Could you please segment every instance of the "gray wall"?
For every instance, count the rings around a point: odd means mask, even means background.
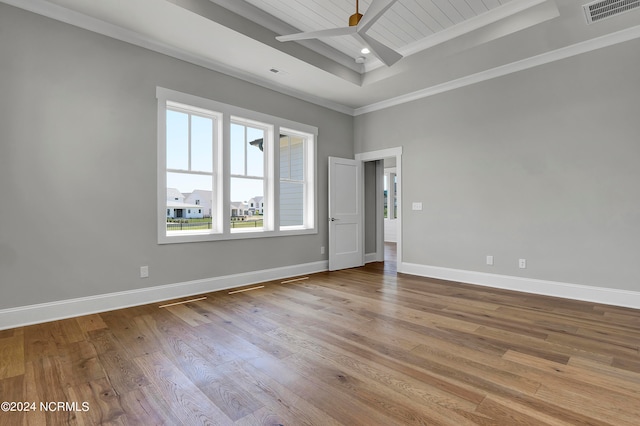
[[[353,157],[353,118],[203,68],[30,13],[0,3],[0,180],[2,187],[0,202],[0,309],[74,298],[325,260],[319,248],[327,245],[327,156]],[[318,235],[250,240],[164,245],[156,245],[156,85],[182,91],[318,127]],[[141,264],[150,266],[149,279],[138,279]]]
[[[365,245],[364,243],[365,254],[369,254],[376,253],[377,249],[376,241],[377,239],[377,225],[376,221],[378,216],[376,201],[376,163],[379,161],[370,161],[364,163],[364,181],[365,211]]]
[[[357,117],[355,121],[355,152],[365,152],[403,145],[402,173],[403,197],[403,261],[417,264],[639,291],[640,285],[640,114],[640,40],[628,42],[391,108]],[[411,211],[413,201],[424,202],[424,211]],[[485,266],[485,255],[495,255],[495,266]],[[527,258],[527,269],[517,269],[518,258]]]

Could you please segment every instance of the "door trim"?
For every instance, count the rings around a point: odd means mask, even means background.
[[[396,160],[397,194],[398,207],[397,220],[397,272],[401,272],[402,258],[402,160],[402,154],[403,150],[402,146],[385,149],[361,153],[355,155],[355,159],[362,162],[382,160],[393,156]],[[380,229],[382,229],[384,218],[380,214],[377,218],[378,223],[376,227],[378,235],[376,235],[377,244],[376,245],[376,258],[384,258],[383,245],[377,243],[381,240],[384,241],[384,232],[380,235]],[[378,192],[377,197],[381,197],[384,195]],[[365,237],[363,234],[363,247]]]

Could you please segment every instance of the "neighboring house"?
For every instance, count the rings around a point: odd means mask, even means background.
[[[177,219],[180,218],[190,219],[197,218],[199,219],[204,217],[204,211],[201,205],[186,203],[185,200],[185,196],[178,190],[174,188],[167,188],[167,210],[166,214],[167,218]]]
[[[167,188],[167,201],[177,202],[184,203],[185,201],[185,197],[178,189],[174,188]]]
[[[212,191],[208,190],[203,190],[197,189],[189,194],[185,194],[185,198],[184,202],[190,204],[194,204],[201,207],[204,217],[212,217]]]
[[[247,203],[243,202],[230,202],[231,216],[232,221],[244,220],[249,213],[247,209]]]
[[[265,198],[261,196],[257,196],[250,199],[247,204],[248,204],[248,211],[249,215],[262,215],[264,211],[264,204],[263,199]]]
[[[203,211],[201,207],[197,205],[177,202],[167,201],[167,218],[178,219],[178,218],[191,219],[200,219],[204,217]]]

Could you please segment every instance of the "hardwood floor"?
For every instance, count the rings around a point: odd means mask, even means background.
[[[640,425],[640,312],[636,310],[509,292],[389,273],[378,263],[367,267],[312,275],[306,280],[285,284],[270,282],[264,288],[230,295],[226,292],[209,293],[206,300],[162,308],[155,304],[4,331],[0,331],[0,392],[2,401],[37,403],[34,412],[0,412],[1,425],[40,424],[97,424],[348,425],[517,425]],[[44,410],[39,403],[67,403],[66,407]]]

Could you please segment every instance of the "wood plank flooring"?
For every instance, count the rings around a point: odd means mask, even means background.
[[[197,424],[244,425],[640,425],[640,312],[636,310],[544,297],[395,274],[389,263],[349,270],[311,275],[308,280],[285,284],[269,282],[261,289],[230,295],[226,292],[209,293],[206,300],[163,308],[154,304],[0,332],[0,401],[37,403],[35,412],[0,412],[0,425]],[[39,402],[77,403],[62,409],[42,410]]]

